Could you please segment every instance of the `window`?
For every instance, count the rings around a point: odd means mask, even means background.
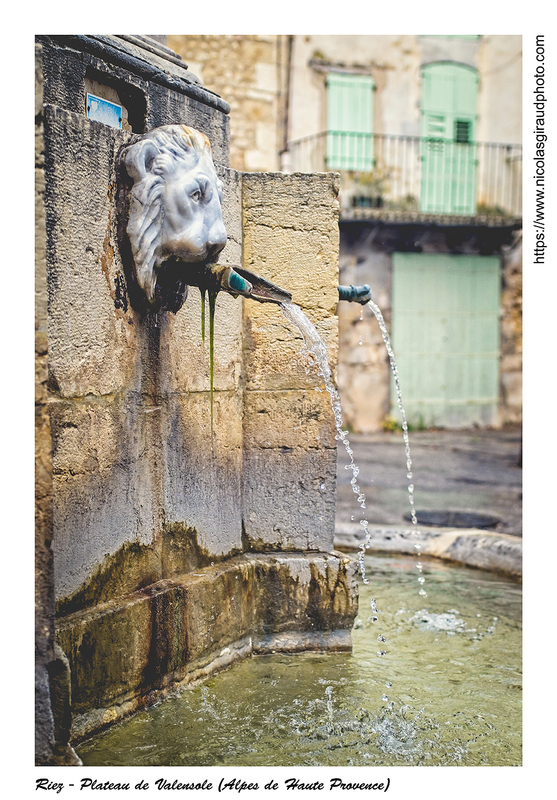
[[[470,135],[471,129],[471,124],[470,120],[459,120],[458,118],[455,122],[454,140],[458,143],[466,144],[470,143],[471,139]]]
[[[474,144],[476,117],[478,77],[476,69],[454,62],[436,62],[424,66],[422,73],[422,100],[421,119],[422,155],[421,210],[426,212],[458,214],[474,214],[476,207],[475,189],[476,183],[476,149]]]
[[[374,84],[372,76],[330,72],[327,77],[327,169],[361,171],[370,171],[373,166],[373,100]]]

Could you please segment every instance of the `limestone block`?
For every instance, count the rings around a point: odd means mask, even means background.
[[[188,637],[188,646],[187,655],[189,662],[205,654],[219,651],[224,647],[241,638],[252,629],[255,610],[253,604],[253,569],[250,563],[240,558],[231,565],[229,561],[221,568],[208,569],[188,580],[186,589],[187,605],[186,613]]]
[[[47,191],[46,200],[48,247],[50,371],[62,396],[104,395],[121,390],[134,373],[134,355],[137,351],[136,322],[128,307],[123,290],[124,278],[115,242],[114,157],[127,134],[73,113],[46,106],[45,111],[45,146]]]
[[[151,414],[146,414],[142,405],[131,398],[128,404],[98,400],[80,404],[62,401],[51,403],[51,418],[53,443],[54,493],[54,521],[55,583],[57,600],[69,596],[76,592],[108,555],[116,552],[127,541],[150,543],[160,529],[159,515],[160,493],[157,471],[152,468],[152,452],[160,452],[160,422]]]
[[[324,631],[351,628],[356,611],[357,583],[355,564],[350,559],[337,554],[315,555],[290,554],[286,556],[254,556],[255,570],[255,605],[257,609],[256,628],[260,631],[272,631],[276,633],[287,631]]]
[[[152,647],[157,645],[156,633],[153,629],[153,615],[150,601],[146,603],[144,594],[136,593],[117,604],[73,615],[58,624],[57,641],[71,664],[72,704],[75,713],[102,705],[108,706],[113,702],[135,695],[136,687],[144,684],[144,676],[152,656]]]
[[[162,348],[163,363],[161,373],[164,389],[168,392],[210,392],[210,325],[208,296],[205,300],[204,322],[205,332],[203,338],[202,329],[202,306],[201,295],[197,287],[190,287],[187,301],[176,315],[168,314]],[[239,391],[242,368],[242,321],[243,313],[242,300],[220,291],[216,300],[214,324],[213,383],[214,391]]]
[[[279,306],[268,304],[258,306],[245,304],[244,334],[245,340],[245,364],[246,390],[279,390],[323,387],[324,383],[314,359],[307,355],[302,336],[296,327],[291,324],[282,313]],[[314,325],[327,346],[327,355],[330,367],[334,371],[338,356],[337,337],[337,321],[335,316],[318,319],[318,312],[304,309],[306,316]]]
[[[246,450],[257,448],[264,449],[272,448],[313,450],[324,448],[335,448],[335,432],[330,423],[331,413],[330,396],[326,390],[287,390],[280,392],[246,392],[244,407],[244,446]]]
[[[330,175],[245,174],[243,180],[244,267],[260,274],[291,292],[295,303],[300,306],[325,341],[332,369],[336,365],[338,332],[335,312],[338,295],[338,206],[335,177]],[[306,370],[309,364],[300,352],[302,340],[300,334],[281,316],[278,309],[245,305],[246,354],[246,389],[281,389],[316,385],[319,381],[317,370]]]
[[[161,456],[164,464],[164,496],[165,518],[168,525],[179,523],[196,530],[199,545],[204,551],[216,555],[221,555],[241,548],[241,500],[242,440],[242,394],[231,392],[215,392],[213,400],[213,427],[211,433],[211,410],[209,393],[192,393],[188,395],[174,396],[169,400],[169,412],[165,422]]]
[[[336,487],[336,450],[323,448],[311,450],[284,447],[273,449],[262,449],[254,448],[246,451],[244,461],[244,485],[243,492],[244,514],[244,537],[251,550],[258,551],[275,550],[326,550],[332,548],[334,530]]]

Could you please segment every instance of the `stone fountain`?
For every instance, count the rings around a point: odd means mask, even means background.
[[[177,55],[149,36],[38,36],[37,41],[36,173],[37,177],[37,635],[37,763],[76,763],[70,745],[174,691],[255,653],[350,649],[350,632],[357,608],[356,565],[333,549],[336,460],[335,423],[323,384],[300,350],[300,339],[274,304],[292,297],[320,332],[334,367],[337,352],[338,250],[338,186],[335,175],[240,173],[228,167],[228,104],[204,88]],[[211,301],[211,337],[204,335],[205,292]],[[163,147],[163,133],[179,137]]]

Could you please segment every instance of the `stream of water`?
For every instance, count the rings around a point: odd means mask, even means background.
[[[307,354],[314,359],[329,394],[337,431],[336,440],[342,442],[349,457],[349,463],[347,467],[352,471],[351,486],[353,491],[362,510],[366,509],[366,499],[358,484],[359,469],[353,460],[353,452],[348,439],[348,432],[343,429],[342,414],[340,400],[332,375],[329,363],[325,344],[315,327],[297,305],[289,303],[283,303],[279,305],[291,323],[297,327],[302,336]],[[364,531],[364,540],[360,546],[360,551],[358,563],[363,582],[368,584],[369,580],[366,576],[364,559],[365,551],[370,541],[369,522],[363,518],[360,523]]]
[[[304,342],[306,354],[314,359],[329,394],[337,431],[336,439],[343,444],[349,457],[348,467],[353,473],[350,483],[362,510],[366,508],[366,499],[358,484],[359,469],[353,460],[353,451],[347,437],[348,432],[343,429],[341,404],[339,395],[333,380],[325,344],[315,327],[298,306],[290,303],[280,305],[285,315],[299,329]],[[402,427],[405,446],[407,478],[412,481],[412,466],[407,424],[403,404],[398,372],[387,329],[381,312],[377,305],[370,300],[368,304],[378,321],[387,350],[396,387],[398,403],[402,418]],[[364,531],[364,538],[360,546],[358,562],[363,583],[368,584],[370,580],[366,577],[365,562],[365,553],[371,542],[368,520],[363,518],[360,522]],[[381,658],[387,655],[386,645],[387,639],[383,630],[376,635],[377,648],[376,655]],[[413,499],[414,486],[411,482],[408,487],[413,527],[412,532],[417,535],[417,522]],[[424,587],[425,579],[421,562],[415,564],[418,571],[419,596],[428,597]],[[380,611],[373,596],[369,601],[372,623],[378,622]],[[390,708],[394,709],[394,703],[387,694],[383,691],[382,702],[390,704]],[[386,685],[388,689],[393,686],[392,680],[387,680]],[[415,550],[419,551],[420,545],[417,541]]]
[[[359,467],[354,462],[352,449],[348,437],[348,431],[343,430],[342,412],[339,394],[334,383],[329,363],[325,344],[315,327],[297,305],[283,303],[281,307],[288,320],[297,327],[302,336],[307,354],[313,357],[329,393],[337,431],[336,439],[342,442],[349,457],[349,464],[345,467],[352,471],[351,487],[363,511],[366,507],[366,499],[358,484]],[[404,443],[408,484],[408,498],[410,503],[412,527],[410,533],[418,536],[417,520],[415,511],[413,474],[407,421],[403,405],[399,375],[387,328],[382,314],[378,306],[371,299],[367,304],[378,322],[387,351],[396,389],[397,399],[402,421],[401,425]],[[364,531],[364,539],[360,546],[359,566],[363,582],[367,584],[364,555],[371,542],[368,520],[363,518],[360,522]],[[420,585],[419,594],[424,597],[428,596],[423,586],[425,581],[421,563],[417,561],[416,568],[420,574],[418,581]],[[418,540],[414,546],[418,554],[421,546]]]

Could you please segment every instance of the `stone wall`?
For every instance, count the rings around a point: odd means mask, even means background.
[[[52,440],[52,518],[54,577],[50,568],[45,616],[53,632],[51,607],[56,599],[56,637],[71,672],[74,739],[89,734],[165,694],[175,683],[193,681],[244,656],[273,649],[350,648],[350,628],[356,612],[355,564],[333,552],[336,465],[333,415],[320,378],[300,355],[301,337],[288,326],[279,306],[218,294],[215,317],[213,401],[210,393],[209,330],[202,334],[200,292],[193,288],[179,313],[136,311],[130,302],[125,265],[119,247],[115,161],[119,150],[132,133],[87,119],[83,99],[88,63],[124,96],[125,85],[146,92],[143,105],[137,94],[127,117],[138,125],[137,107],[144,107],[148,124],[185,123],[216,137],[215,162],[224,184],[223,214],[229,238],[220,262],[241,265],[287,288],[325,338],[333,369],[337,358],[336,288],[338,281],[338,188],[331,176],[246,175],[227,167],[225,110],[216,99],[210,109],[201,105],[202,90],[185,81],[180,101],[174,86],[144,82],[123,68],[99,63],[98,46],[117,61],[124,45],[110,37],[67,43],[43,39],[49,85],[44,104],[46,265],[48,284],[48,381],[40,365],[40,418],[47,425],[44,402],[47,394]],[[64,83],[69,60],[74,67],[71,90]]]
[[[503,249],[502,258],[501,324],[500,399],[500,416],[501,424],[510,423],[521,423],[522,419],[522,236],[517,234],[514,242]]]
[[[41,49],[38,45],[35,52],[35,290],[35,539],[35,559],[36,581],[35,587],[36,631],[35,636],[36,710],[35,746],[37,763],[45,762],[52,757],[54,742],[54,722],[50,700],[48,666],[54,657],[54,614],[52,551],[52,470],[50,429],[47,406],[47,392],[46,385],[48,363],[46,253],[46,236],[44,210],[44,153],[42,107],[42,72]]]
[[[230,165],[236,169],[244,171],[272,170],[278,168],[278,154],[281,147],[279,140],[278,117],[280,99],[279,78],[280,37],[256,35],[168,35],[167,45],[180,54],[191,71],[208,87],[227,100],[231,109]]]
[[[42,49],[39,43],[35,47],[35,575],[35,759],[37,764],[74,765],[80,763],[69,743],[71,720],[71,695],[69,665],[63,653],[55,642],[53,542],[53,479],[51,430],[48,403],[49,399],[48,384],[48,300],[46,248],[44,129]]]

